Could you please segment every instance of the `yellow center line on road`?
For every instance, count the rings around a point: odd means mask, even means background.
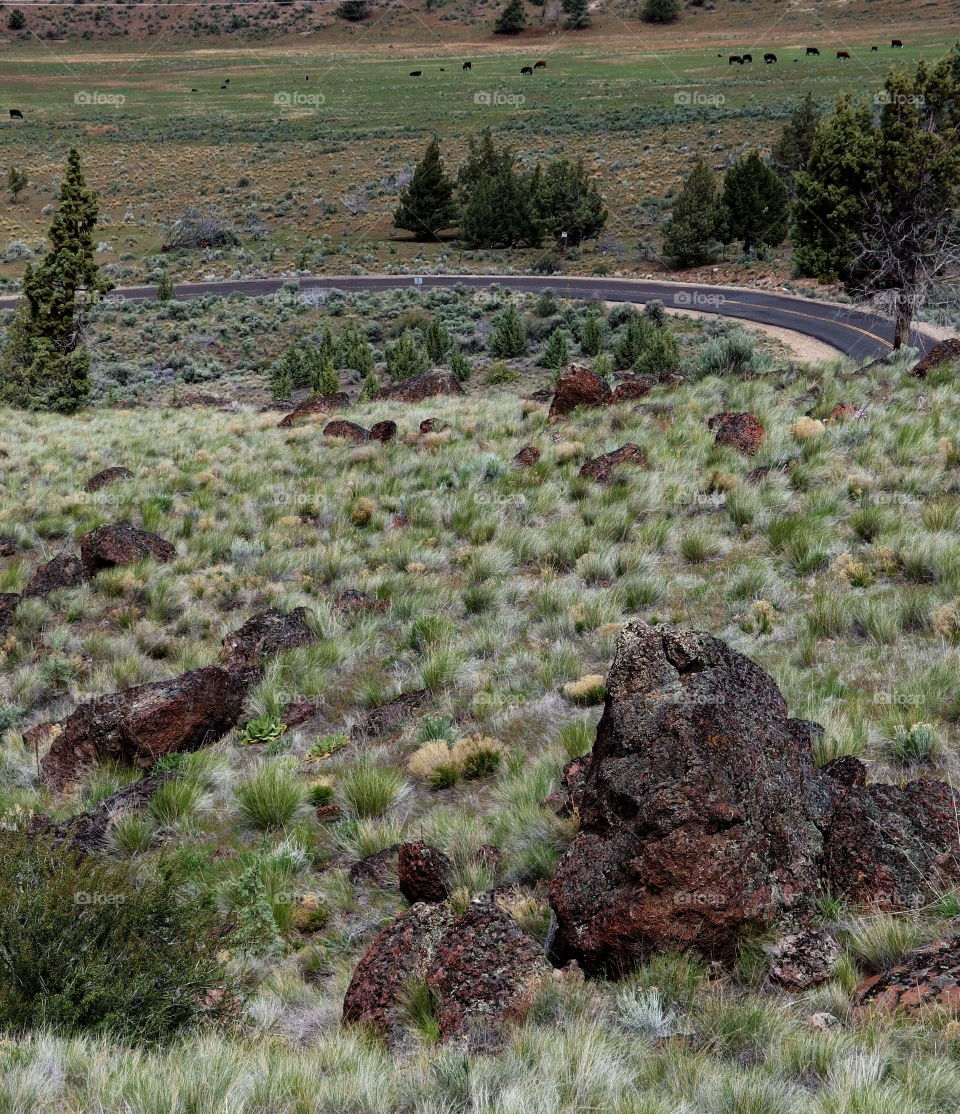
[[[785,308],[779,305],[775,307],[761,307],[749,302],[744,302],[734,299],[724,298],[724,304],[740,305],[750,309],[767,308],[773,308],[777,312],[789,314],[823,322],[832,323],[859,333],[880,343],[892,350],[893,345],[882,337],[867,330],[860,328],[840,319]]]

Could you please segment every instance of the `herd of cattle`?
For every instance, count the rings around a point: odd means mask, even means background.
[[[547,60],[539,60],[532,66],[528,65],[521,68],[520,75],[532,75],[534,70],[547,68]],[[472,61],[467,61],[462,64],[461,70],[472,70]],[[409,73],[409,77],[419,77],[423,76],[423,70],[416,70]],[[440,72],[445,72],[445,67],[439,67]]]
[[[746,52],[745,54],[728,56],[728,65],[753,63],[752,54]],[[766,64],[773,64],[778,62],[778,56],[773,53],[765,53],[762,58]],[[839,60],[851,60],[851,54],[845,50],[838,50],[835,57]],[[807,47],[805,52],[806,56],[820,56],[820,50],[816,47]],[[891,44],[891,49],[901,49],[905,46],[901,39],[892,39]],[[878,52],[880,47],[872,46],[870,52]],[[717,57],[724,58],[722,53]]]

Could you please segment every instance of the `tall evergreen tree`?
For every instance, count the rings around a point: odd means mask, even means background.
[[[658,22],[662,23],[671,22],[677,18],[679,13],[679,5],[678,0],[645,0],[641,13],[641,18],[647,22]]]
[[[718,234],[717,190],[715,177],[707,164],[701,159],[693,168],[674,204],[671,217],[665,229],[664,254],[671,266],[686,267],[702,265],[713,261]]]
[[[789,224],[789,203],[786,188],[776,173],[765,164],[757,152],[752,152],[747,158],[738,161],[726,174],[721,205],[724,224],[723,242],[742,241],[745,252],[762,251],[764,247],[779,245],[786,238]]]
[[[882,106],[876,119],[870,109],[841,100],[819,129],[806,170],[798,175],[794,231],[798,269],[823,280],[839,278],[851,294],[891,293],[895,313],[894,348],[908,343],[916,308],[933,285],[960,267],[960,51],[957,46],[931,69],[921,62],[914,73],[892,71],[876,101]]]
[[[508,0],[506,5],[501,11],[494,26],[497,34],[517,34],[527,26],[527,19],[523,0]]]
[[[445,173],[438,140],[434,138],[430,142],[415,169],[409,185],[400,195],[400,202],[394,214],[394,226],[412,232],[416,240],[433,240],[441,230],[453,224],[456,218],[456,206],[454,202],[454,183]]]
[[[49,230],[50,250],[36,267],[27,266],[23,282],[23,300],[8,331],[7,342],[0,361],[0,398],[11,404],[71,413],[84,403],[89,393],[89,356],[83,345],[86,311],[113,285],[101,276],[94,258],[93,231],[99,215],[95,194],[87,187],[77,150],[71,149],[60,191],[58,208]]]
[[[462,209],[460,226],[462,239],[469,247],[505,248],[519,246],[535,246],[540,243],[541,233],[534,209],[530,180],[516,168],[514,152],[509,147],[496,145],[489,128],[470,139],[467,159],[458,172],[458,185]]]
[[[805,169],[811,153],[822,114],[814,101],[812,93],[807,93],[805,98],[787,121],[779,138],[772,151],[772,164],[787,185],[788,189],[792,191],[796,174]]]
[[[563,0],[562,8],[567,17],[565,23],[566,29],[575,30],[585,29],[591,25],[592,21],[589,0]]]
[[[509,359],[527,355],[527,341],[525,324],[522,316],[516,307],[511,305],[494,319],[489,345],[490,354],[496,359]]]
[[[543,231],[559,240],[562,232],[567,231],[570,245],[579,245],[583,240],[599,235],[605,225],[608,214],[597,186],[589,176],[581,158],[574,162],[564,159],[557,159],[535,174],[530,186],[536,218]]]

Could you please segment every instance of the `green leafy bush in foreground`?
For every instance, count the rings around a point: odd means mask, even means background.
[[[46,1028],[65,1035],[87,1033],[136,1042],[160,1043],[207,1020],[223,1020],[235,1014],[239,999],[218,957],[225,931],[213,906],[184,893],[172,872],[163,870],[138,877],[127,863],[85,855],[24,832],[3,832],[0,841],[0,1029],[19,1034]]]

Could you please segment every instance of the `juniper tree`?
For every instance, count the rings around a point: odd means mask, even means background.
[[[10,327],[0,363],[0,398],[12,405],[72,413],[86,401],[89,391],[89,356],[83,345],[86,317],[90,307],[113,285],[100,274],[94,258],[93,230],[99,217],[95,194],[87,187],[77,150],[71,148],[59,196],[59,203],[49,231],[50,249],[37,266],[27,266],[23,281],[23,298]]]
[[[386,359],[387,370],[392,380],[398,381],[410,378],[426,371],[429,365],[427,356],[419,340],[412,330],[406,329],[392,346],[387,346]]]
[[[424,342],[427,354],[434,364],[442,363],[450,348],[451,338],[448,331],[440,320],[435,317],[430,320],[424,334]]]
[[[677,267],[689,267],[702,265],[711,262],[715,258],[718,235],[717,186],[713,172],[701,159],[692,169],[675,201],[670,219],[665,230],[663,249],[667,263]]]
[[[454,199],[454,184],[445,172],[438,141],[435,137],[430,142],[415,169],[411,181],[405,190],[401,192],[399,205],[394,214],[394,226],[412,232],[417,240],[433,240],[440,231],[454,223],[457,211]]]
[[[605,342],[606,332],[603,320],[599,316],[591,315],[584,321],[580,331],[580,349],[582,354],[593,357],[599,355],[603,349]]]
[[[527,26],[527,19],[524,7],[523,0],[509,0],[499,14],[494,27],[497,34],[517,34]]]
[[[458,190],[461,203],[461,237],[470,248],[501,248],[538,245],[541,237],[532,199],[529,179],[516,168],[513,149],[496,143],[489,128],[477,136],[471,137],[467,156],[458,173]]]
[[[543,231],[559,240],[562,232],[567,232],[570,245],[579,245],[583,240],[595,237],[604,229],[608,214],[599,190],[587,172],[581,158],[574,162],[559,158],[543,168],[538,167],[531,182],[531,192],[536,220]]]
[[[789,201],[786,188],[778,175],[765,164],[756,151],[738,161],[726,174],[721,204],[722,218],[721,238],[727,243],[737,240],[742,241],[745,252],[761,251],[767,246],[777,246],[787,237],[789,223]]]
[[[822,114],[814,101],[812,93],[807,93],[805,98],[791,116],[785,125],[771,155],[773,166],[783,179],[789,190],[793,191],[795,175],[805,169],[814,145],[817,130]]]
[[[566,333],[558,329],[551,334],[541,359],[542,366],[552,370],[564,370],[570,361],[570,347]]]
[[[511,305],[494,319],[489,345],[490,355],[498,359],[507,359],[520,357],[527,354],[526,328],[522,317],[516,307]]]
[[[26,171],[21,168],[11,166],[8,171],[7,178],[7,186],[10,191],[12,201],[16,204],[19,194],[29,185],[29,180]]]

